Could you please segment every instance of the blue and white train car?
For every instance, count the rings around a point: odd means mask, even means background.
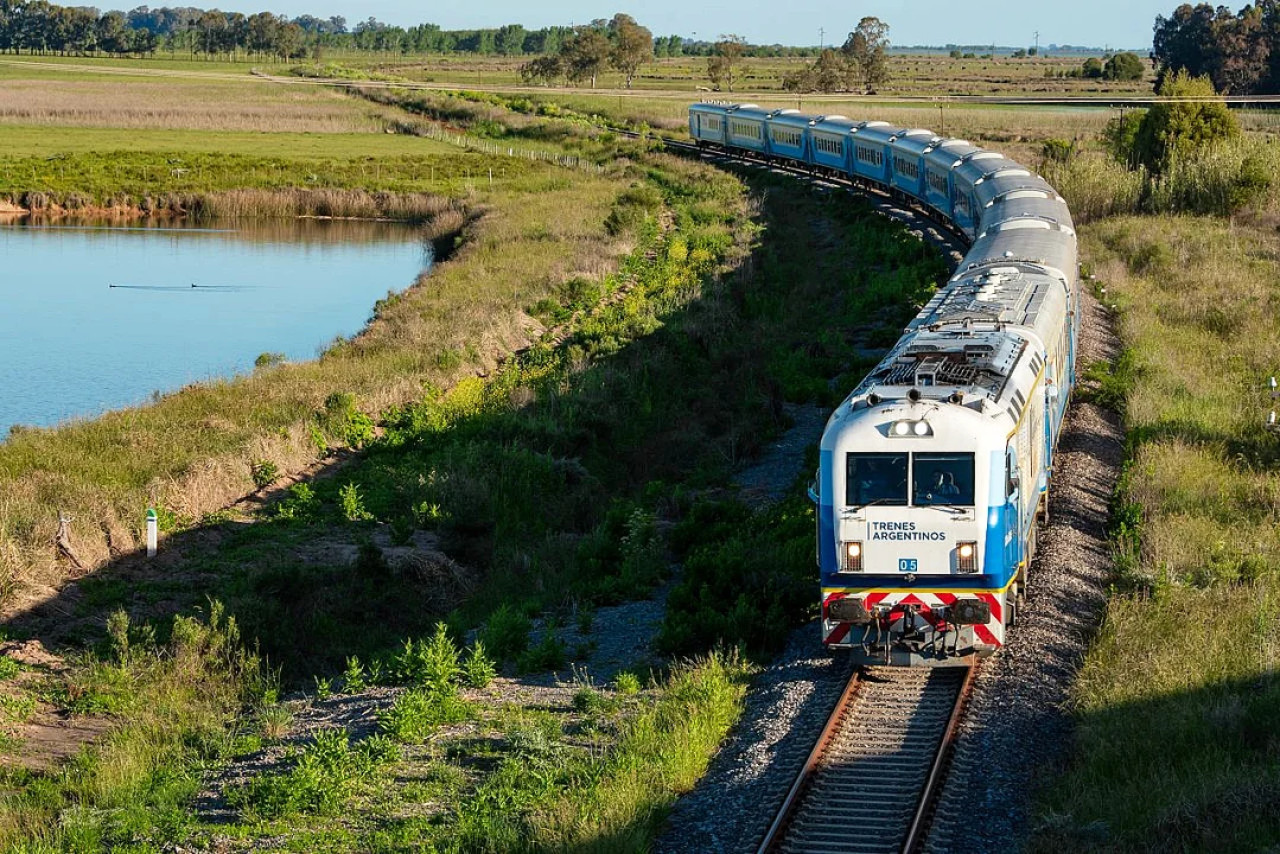
[[[848,175],[850,170],[850,154],[852,146],[850,134],[859,124],[843,116],[842,115],[820,116],[810,120],[809,135],[810,141],[811,163],[842,175]]]
[[[726,144],[739,149],[743,149],[765,155],[769,154],[767,126],[771,111],[754,106],[743,106],[727,114],[727,123]]]
[[[770,112],[767,124],[767,135],[770,154],[775,157],[800,163],[809,163],[809,126],[812,118],[794,109],[787,109]]]
[[[753,105],[736,105],[708,102],[693,104],[689,111],[689,128],[691,137],[700,145],[711,144],[722,146],[726,144],[726,135],[728,127],[728,115],[741,106],[755,106]]]
[[[861,122],[852,131],[852,142],[851,163],[853,176],[864,179],[886,189],[890,184],[891,141],[896,131],[886,122]]]
[[[926,199],[925,184],[925,155],[941,139],[931,131],[920,129],[911,129],[897,133],[892,140],[892,149],[890,159],[890,186],[922,201]]]
[[[952,203],[953,183],[953,171],[962,162],[963,158],[981,150],[964,140],[951,138],[942,140],[928,150],[924,155],[925,169],[925,202],[936,212],[949,220],[953,219]]]

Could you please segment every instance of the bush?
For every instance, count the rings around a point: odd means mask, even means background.
[[[559,638],[554,621],[548,620],[544,628],[542,638],[538,645],[527,650],[518,660],[518,669],[522,672],[554,671],[564,667],[567,659],[564,645]]]
[[[531,625],[529,619],[521,612],[505,603],[490,615],[481,633],[482,643],[498,661],[514,660],[527,650]]]
[[[374,438],[373,420],[357,408],[355,395],[347,392],[334,392],[325,400],[325,408],[317,417],[322,428],[331,436],[353,448],[361,448]]]
[[[1183,69],[1174,74],[1167,76],[1160,86],[1159,95],[1165,98],[1200,99],[1157,103],[1143,116],[1134,141],[1134,156],[1130,159],[1145,166],[1155,174],[1163,173],[1175,162],[1197,151],[1239,135],[1239,122],[1217,95],[1208,77],[1192,77]]]
[[[496,675],[496,669],[494,661],[488,657],[482,641],[476,641],[469,650],[467,656],[462,665],[462,676],[464,683],[471,687],[479,689],[485,688]]]

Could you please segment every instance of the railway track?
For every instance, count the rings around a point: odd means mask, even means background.
[[[971,688],[976,667],[947,668],[867,668],[853,675],[808,759],[759,848],[758,854],[871,854],[917,851],[927,834],[934,802],[942,787],[953,738]]]

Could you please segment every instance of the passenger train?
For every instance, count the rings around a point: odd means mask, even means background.
[[[1056,443],[1075,381],[1080,313],[1076,237],[1067,205],[1049,183],[1003,155],[924,130],[740,104],[697,103],[689,111],[690,133],[700,146],[733,150],[758,159],[792,164],[890,194],[945,219],[969,241],[969,250],[949,280],[909,324],[902,338],[830,416],[821,440],[819,470],[809,493],[816,506],[823,643],[830,649],[849,649],[860,664],[957,665],[997,651],[1023,605],[1039,519],[1047,515]]]

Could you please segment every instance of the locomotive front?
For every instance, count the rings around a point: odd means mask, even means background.
[[[1008,513],[1007,435],[1012,424],[1009,415],[971,387],[973,370],[955,358],[898,359],[917,374],[930,364],[938,371],[908,378],[909,388],[874,382],[856,392],[832,415],[822,438],[818,479],[813,491],[818,513],[818,559],[821,573],[823,637],[828,648],[850,648],[860,663],[911,665],[961,663],[967,656],[989,654],[1003,642],[1006,594],[1011,580],[1008,546],[1014,537]]]

